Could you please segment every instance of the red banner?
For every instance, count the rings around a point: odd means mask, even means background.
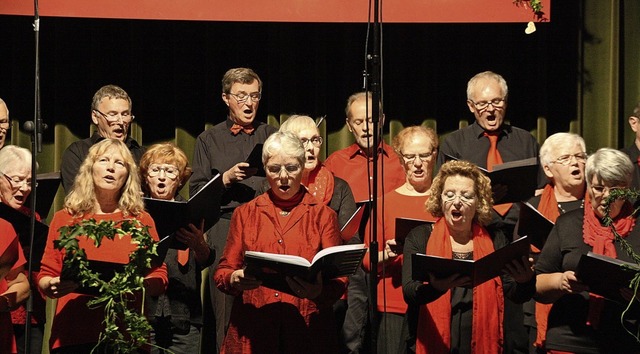
[[[368,20],[370,0],[172,0],[114,0],[104,1],[82,0],[39,0],[39,16],[98,18],[180,20],[280,22],[364,22]],[[511,0],[382,0],[382,14],[380,21],[386,23],[398,23],[507,22],[526,22],[534,20],[534,16],[530,8],[516,7]],[[33,16],[34,12],[34,2],[23,0],[0,0],[0,14]],[[550,19],[550,0],[542,0],[546,17]]]

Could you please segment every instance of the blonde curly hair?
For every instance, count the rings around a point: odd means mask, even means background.
[[[450,161],[442,165],[438,173],[432,183],[430,190],[431,195],[425,204],[426,208],[433,216],[440,217],[444,216],[442,197],[445,182],[447,178],[454,176],[461,176],[471,179],[474,183],[474,192],[477,198],[477,206],[474,220],[478,222],[482,225],[486,225],[492,220],[491,210],[493,206],[493,201],[490,180],[478,167],[471,163],[466,161]]]

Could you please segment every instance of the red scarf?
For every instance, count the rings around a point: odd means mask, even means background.
[[[592,207],[584,207],[583,239],[586,244],[592,246],[592,253],[608,256],[613,258],[617,258],[617,252],[614,245],[615,236],[609,226],[603,226],[594,211]],[[626,238],[635,225],[635,219],[632,215],[632,207],[626,202],[622,208],[619,215],[614,220],[613,224],[618,234],[623,238]],[[601,311],[603,310],[604,304],[604,300],[602,296],[590,293],[589,302],[589,307],[587,321],[587,325],[591,325],[594,329],[598,329],[599,325]]]
[[[502,285],[500,277],[497,277],[473,288],[472,327],[471,350],[474,354],[486,353],[490,354],[503,352],[503,330],[504,302]],[[425,306],[420,307],[416,348],[416,353],[441,354],[450,353],[451,331],[451,290],[448,290],[445,294]],[[439,218],[434,227],[426,247],[426,254],[452,258],[452,251],[448,228],[444,218]],[[485,228],[474,222],[472,229],[473,237],[473,253],[475,260],[484,257],[494,251],[493,241]]]
[[[310,193],[321,203],[328,205],[332,199],[334,187],[334,175],[323,165],[319,163],[318,164],[315,169],[311,171],[306,179],[302,181],[302,184],[306,186]]]
[[[558,205],[553,186],[547,183],[542,193],[538,206],[538,211],[548,219],[555,223],[556,220],[560,213],[558,209]],[[537,337],[534,344],[536,347],[543,348],[546,340],[546,336],[548,315],[553,304],[545,304],[537,302],[535,304],[535,316],[537,327]],[[541,250],[539,250],[533,245],[531,245],[532,253],[539,254]]]

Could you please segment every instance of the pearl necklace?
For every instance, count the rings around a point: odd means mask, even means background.
[[[567,212],[562,206],[560,202],[558,202],[558,209],[560,212],[560,214],[565,214]],[[580,209],[583,209],[584,207],[584,199],[582,199],[581,202]],[[568,202],[563,202],[566,203],[571,203],[574,201],[570,201]]]

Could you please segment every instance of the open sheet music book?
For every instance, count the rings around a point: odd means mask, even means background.
[[[575,274],[578,280],[589,286],[589,291],[607,298],[611,300],[627,303],[622,297],[620,293],[620,288],[628,288],[631,281],[637,272],[640,272],[640,267],[638,264],[627,262],[614,258],[603,255],[596,254],[590,251],[586,254],[582,254]]]
[[[524,256],[528,257],[530,245],[528,237],[523,237],[511,243],[478,260],[462,260],[422,254],[412,254],[412,278],[415,280],[428,281],[428,273],[432,273],[438,278],[444,278],[456,274],[468,276],[472,279],[472,288],[502,274],[506,264],[520,259]]]
[[[291,292],[284,278],[298,276],[310,282],[315,282],[318,272],[322,272],[323,279],[331,279],[339,277],[353,275],[361,264],[367,249],[364,244],[349,244],[329,247],[318,252],[311,262],[300,256],[250,251],[245,252],[244,261],[246,266],[245,273],[254,276],[263,281],[264,286],[287,292]]]
[[[522,204],[517,225],[516,234],[520,236],[528,236],[532,245],[541,251],[547,238],[553,227],[554,223],[541,214],[537,209],[527,202],[522,202]]]
[[[538,169],[538,160],[535,156],[531,158],[507,162],[493,167],[492,171],[478,167],[486,175],[490,178],[492,189],[499,185],[503,185],[507,187],[507,193],[499,200],[494,200],[494,204],[512,203],[527,200],[534,195],[537,187]],[[445,161],[459,160],[459,159],[445,153]]]
[[[222,180],[221,174],[218,173],[210,180],[195,194],[187,201],[163,200],[144,197],[145,207],[154,220],[157,229],[158,235],[163,242],[169,242],[171,248],[186,249],[186,245],[174,239],[173,235],[179,228],[187,228],[190,223],[198,227],[204,218],[204,231],[210,228],[219,220],[220,200],[225,189]],[[172,237],[169,239],[165,239],[167,235]]]

